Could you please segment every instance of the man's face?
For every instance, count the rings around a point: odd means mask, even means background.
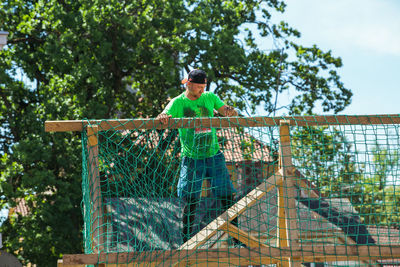
[[[188,90],[191,96],[197,99],[198,98],[201,96],[205,89],[206,85],[207,84],[201,84],[188,82],[187,87]]]

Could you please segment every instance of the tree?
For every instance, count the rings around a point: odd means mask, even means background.
[[[391,226],[400,227],[400,220],[398,204],[400,200],[400,194],[395,183],[390,181],[397,172],[400,166],[398,151],[391,149],[391,144],[381,145],[377,142],[374,147],[366,145],[366,151],[358,152],[344,132],[334,127],[311,127],[309,128],[299,128],[293,132],[293,154],[296,166],[314,185],[321,194],[329,198],[348,198],[359,214],[365,224]],[[356,142],[360,143],[363,137],[358,136]]]
[[[292,133],[293,137],[293,153],[295,164],[301,171],[316,187],[319,192],[328,197],[348,197],[355,181],[359,180],[362,172],[357,164],[355,160],[357,153],[345,133],[339,129],[334,127],[322,126],[324,127],[311,127],[307,128],[299,127]]]
[[[26,199],[31,212],[27,217],[16,216],[6,221],[1,228],[6,249],[13,251],[22,248],[18,256],[25,264],[29,262],[43,266],[54,265],[62,253],[79,253],[82,249],[80,200],[81,168],[79,133],[44,134],[43,125],[46,120],[155,116],[163,109],[168,97],[175,97],[181,91],[179,82],[183,75],[182,71],[198,67],[207,70],[210,84],[206,90],[213,90],[228,102],[244,112],[254,113],[257,106],[263,105],[268,114],[285,107],[290,114],[312,113],[317,105],[322,105],[324,111],[340,112],[350,103],[352,93],[343,86],[336,71],[342,64],[340,58],[335,58],[330,51],[324,53],[316,46],[304,47],[295,42],[300,33],[284,22],[274,25],[270,21],[272,11],[284,12],[285,2],[276,0],[254,1],[211,1],[149,0],[145,1],[103,0],[12,0],[0,2],[0,25],[10,32],[8,48],[0,52],[0,120],[1,176],[0,185],[3,193],[0,206],[14,207],[20,198]],[[293,101],[286,107],[277,106],[277,96],[287,92],[294,93]],[[256,45],[256,35],[263,40],[273,40],[276,45],[269,51],[264,51]],[[254,25],[258,30],[251,30],[250,25]],[[246,37],[239,38],[243,31]]]
[[[393,174],[396,174],[399,168],[399,154],[397,150],[391,150],[387,147],[386,147],[377,143],[372,150],[372,156],[368,165],[368,167],[362,165],[362,175],[359,180],[355,184],[354,193],[352,197],[352,201],[366,223],[369,224],[391,226],[399,227],[400,223],[398,203],[400,202],[400,195],[398,191],[396,192],[397,185],[390,182],[390,178],[393,178]]]

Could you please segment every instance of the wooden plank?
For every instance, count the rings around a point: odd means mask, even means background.
[[[88,142],[89,147],[93,147],[98,145],[98,127],[97,125],[93,125],[93,126],[87,128],[87,132]]]
[[[226,258],[221,258],[195,259],[188,260],[182,259],[177,266],[214,266],[218,267],[225,266],[234,266],[261,265],[276,264],[283,261],[281,259],[268,257],[269,256],[260,256],[252,258],[242,257],[236,255]],[[348,261],[359,261],[360,257],[355,256],[327,255],[325,256],[315,256],[297,257],[293,257],[294,260],[304,262],[325,262]],[[135,261],[125,264],[121,263],[115,264],[106,264],[106,266],[114,267],[127,266],[125,267],[142,266],[150,267],[161,266],[165,266],[170,263],[154,262],[147,262],[139,263]],[[76,265],[65,265],[65,264],[61,266],[76,267],[84,267],[84,264]],[[101,264],[97,265],[101,267]]]
[[[400,124],[400,114],[384,114],[378,115],[347,116],[345,115],[329,116],[303,116],[269,117],[229,117],[207,118],[194,118],[170,119],[169,124],[161,124],[159,120],[155,119],[131,119],[109,120],[92,120],[88,121],[82,120],[45,121],[45,132],[82,131],[85,125],[89,124],[98,124],[101,131],[113,129],[118,130],[147,129],[162,129],[193,128],[201,126],[204,127],[225,128],[234,127],[263,127],[278,126],[281,120],[290,120],[290,126],[312,126],[335,125],[373,125],[396,124]]]
[[[238,240],[250,248],[256,248],[262,246],[267,247],[271,247],[264,244],[258,239],[251,235],[247,232],[242,230],[235,226],[230,223],[225,224],[219,229],[225,232],[230,236]]]
[[[196,259],[197,260],[182,260],[177,266],[183,267],[190,266],[219,267],[224,266],[228,267],[233,266],[246,266],[250,265],[253,266],[275,264],[281,261],[280,259],[272,259],[269,257],[265,257],[249,258],[239,257],[235,256],[235,257],[224,258],[204,260],[204,259],[200,260]]]
[[[92,232],[92,244],[94,252],[99,252],[104,249],[104,229],[102,197],[100,184],[99,165],[98,138],[97,136],[98,128],[97,124],[87,128],[87,133],[89,141],[87,145],[88,157],[88,166],[89,174],[88,172],[90,192],[89,193],[91,198],[93,213],[91,220],[92,224],[91,226]]]
[[[155,262],[153,263],[149,262],[145,262],[139,263],[138,262],[122,263],[118,262],[120,263],[110,264],[100,264],[96,266],[103,267],[103,266],[106,267],[153,267],[160,266],[160,263],[161,265],[161,266],[165,266],[168,264],[163,264],[159,262]],[[85,267],[87,266],[85,265],[84,265]]]
[[[258,200],[265,196],[265,194],[274,188],[277,183],[282,180],[280,172],[276,173],[278,174],[273,175],[265,182],[258,186],[241,199],[220,216],[213,221],[190,239],[185,243],[181,245],[179,249],[182,250],[184,249],[189,250],[194,249],[199,247],[205,243],[219,230],[239,215],[246,211],[247,209],[256,204]]]
[[[203,179],[201,191],[201,198],[209,197],[211,192],[211,184],[209,180],[207,179]]]
[[[288,241],[288,236],[287,231],[288,227],[286,223],[286,218],[285,205],[283,189],[282,185],[277,188],[277,206],[278,212],[277,227],[278,231],[277,232],[277,247],[288,247],[289,242]]]
[[[45,121],[45,132],[58,132],[77,131],[83,131],[84,120],[61,120],[59,121]]]
[[[400,245],[394,246],[383,246],[331,245],[317,246],[313,246],[304,246],[291,249],[284,248],[264,247],[255,248],[250,250],[246,248],[236,248],[183,250],[154,251],[150,252],[125,252],[111,253],[89,254],[65,254],[63,258],[63,264],[67,265],[76,264],[96,264],[102,262],[107,262],[107,264],[124,263],[170,263],[165,260],[177,261],[188,260],[186,261],[223,262],[245,260],[256,261],[261,258],[266,260],[273,258],[290,257],[294,260],[300,262],[313,262],[346,261],[378,260],[389,259],[400,259]]]
[[[342,234],[343,233],[333,231],[326,230],[322,231],[318,231],[312,232],[302,233],[300,238],[301,240],[301,244],[303,244],[312,245],[318,243],[312,239],[323,239],[325,240],[327,238],[335,238],[335,245],[337,240],[336,239],[338,238],[338,234]],[[345,244],[341,242],[340,244]],[[328,242],[327,245],[329,245]]]
[[[307,197],[312,198],[316,198],[318,199],[322,197],[315,191],[315,190],[311,188],[309,183],[308,183],[304,180],[300,180],[299,185],[299,189],[304,191],[307,195]]]
[[[84,264],[64,264],[62,259],[59,259],[57,262],[57,267],[86,267],[86,265]]]
[[[284,209],[281,213],[278,222],[284,224],[281,226],[285,229],[279,229],[279,233],[283,235],[278,237],[279,246],[290,247],[294,247],[294,244],[298,241],[299,237],[298,217],[295,202],[297,190],[293,168],[291,148],[290,137],[290,121],[286,121],[280,120],[280,160],[283,176],[283,181],[282,186],[279,187],[280,199],[281,205],[284,204]],[[289,261],[280,263],[283,266],[301,266],[301,262]],[[285,220],[285,223],[281,222]]]
[[[308,197],[316,198],[320,198],[321,196],[319,191],[315,189],[315,188],[310,181],[308,181],[306,177],[298,170],[294,167],[293,168],[291,171],[293,172],[297,179],[297,185],[298,185],[300,189],[305,189],[303,190],[307,192]]]

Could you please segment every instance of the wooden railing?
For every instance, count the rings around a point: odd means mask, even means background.
[[[255,188],[207,226],[176,250],[147,252],[107,253],[102,253],[102,240],[97,240],[98,244],[96,254],[80,255],[64,255],[63,260],[59,260],[59,266],[83,266],[87,264],[96,264],[107,261],[107,266],[123,262],[131,266],[145,265],[153,266],[162,265],[165,261],[168,265],[177,266],[197,265],[212,266],[252,265],[275,264],[282,266],[301,266],[301,262],[363,261],[372,262],[383,259],[395,259],[400,258],[400,246],[358,246],[342,232],[338,238],[342,240],[341,245],[332,245],[304,246],[299,243],[299,230],[297,214],[295,204],[296,190],[304,188],[311,198],[319,198],[313,191],[302,175],[293,165],[289,130],[291,126],[353,125],[371,125],[400,124],[400,115],[395,115],[343,116],[300,116],[296,117],[210,118],[200,118],[170,119],[169,124],[161,124],[159,120],[149,119],[122,120],[66,121],[47,121],[44,128],[48,132],[81,131],[86,129],[88,136],[88,145],[92,151],[89,155],[90,168],[96,175],[98,152],[96,148],[98,144],[97,132],[107,130],[151,129],[180,128],[209,127],[223,128],[228,127],[256,127],[279,126],[280,132],[279,167],[277,172],[267,178],[265,182]],[[277,189],[278,215],[276,237],[277,242],[275,246],[266,245],[259,239],[231,224],[232,220],[259,202],[273,188]],[[244,243],[247,248],[211,249],[198,249],[219,231],[222,231]],[[101,206],[101,192],[97,192],[93,197],[96,220],[92,221],[97,236],[103,236]],[[92,181],[92,191],[99,188],[98,181]]]

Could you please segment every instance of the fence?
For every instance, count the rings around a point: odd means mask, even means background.
[[[230,118],[198,118],[173,119],[165,126],[155,119],[122,120],[46,121],[46,131],[82,131],[82,178],[85,255],[64,255],[58,265],[63,266],[84,264],[170,266],[206,265],[211,266],[231,266],[262,265],[299,266],[314,263],[342,266],[400,265],[400,251],[399,166],[399,115],[374,115],[370,116],[322,116]],[[209,148],[209,144],[216,141],[224,157],[224,162],[236,191],[235,200],[230,207],[224,206],[219,191],[220,186],[215,179],[219,174],[209,170],[198,176],[200,186],[193,186],[192,191],[198,190],[193,214],[184,213],[186,202],[176,196],[182,163],[178,129],[192,130],[193,145],[199,155]],[[193,216],[191,236],[185,243],[183,237],[183,216]]]

